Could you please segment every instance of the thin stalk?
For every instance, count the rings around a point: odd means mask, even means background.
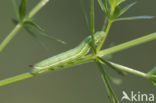
[[[23,26],[24,24],[24,22],[22,22],[16,25],[16,26],[9,34],[2,42],[0,45],[0,53],[2,51],[13,38],[20,30]],[[50,0],[43,0],[41,1],[33,8],[29,14],[27,19],[25,20],[27,20],[31,19],[43,6]]]
[[[80,0],[82,12],[84,19],[86,27],[88,34],[90,33],[89,23],[87,13],[85,8],[84,1],[82,0]]]
[[[119,101],[116,96],[114,91],[109,81],[108,76],[108,75],[105,71],[102,65],[99,61],[100,60],[96,60],[96,63],[98,67],[100,72],[101,72],[101,76],[102,78],[107,91],[110,98],[109,98],[111,102],[112,100],[112,103],[119,103]]]
[[[10,33],[2,42],[0,45],[0,53],[12,39],[17,33],[18,31],[19,33],[19,30],[24,26],[21,24],[17,24],[16,26]]]
[[[106,0],[104,0],[104,4],[106,9],[106,13],[107,17],[109,16],[109,12],[108,5],[108,1]]]
[[[106,17],[104,20],[104,24],[102,28],[102,30],[103,32],[106,28],[107,23],[108,19]]]
[[[112,69],[118,73],[123,76],[127,75],[127,73],[126,72],[121,70],[113,65],[108,61],[103,59],[103,58],[98,57],[99,61],[108,66]]]
[[[28,16],[28,19],[31,19],[41,8],[45,6],[45,4],[50,0],[41,0],[30,12]]]
[[[147,74],[142,72],[135,69],[130,68],[119,64],[114,63],[109,61],[110,64],[116,68],[126,72],[128,72],[132,74],[140,76],[146,78],[146,76]]]
[[[35,76],[30,73],[25,73],[20,75],[19,75],[9,78],[5,79],[1,81],[0,82],[0,87],[6,85],[16,82],[27,79],[28,78],[34,77]]]
[[[112,24],[112,21],[110,20],[108,20],[108,24],[106,29],[105,32],[106,36],[104,36],[104,37],[97,48],[97,52],[99,52],[101,49],[108,35],[110,28]]]
[[[124,50],[131,47],[136,46],[136,45],[144,43],[149,41],[154,40],[156,39],[156,33],[152,33],[152,34],[146,36],[130,41],[123,44],[118,45],[114,47],[109,48],[101,51],[98,53],[97,52],[97,56],[102,58],[103,57],[109,55],[113,53],[120,52],[118,51]],[[0,86],[5,86],[3,85],[9,84],[22,80],[33,77],[34,76],[30,73],[25,73],[27,74],[23,74],[13,77],[3,80],[0,81]],[[96,56],[91,54],[91,55],[86,56],[82,59],[76,61],[72,64],[69,64],[65,65],[65,69],[67,67],[74,66],[80,64],[91,62],[91,61],[96,60],[97,57]],[[118,64],[113,63],[111,64],[117,67],[118,67],[122,70],[133,74],[138,75],[142,77],[145,77],[146,74],[144,73],[131,68],[125,67]],[[61,69],[61,67],[56,68],[59,69]],[[119,67],[123,67],[121,68]]]
[[[111,26],[112,22],[110,19],[108,22],[108,25],[105,31],[106,34],[108,34]]]
[[[131,47],[136,46],[140,44],[142,44],[156,39],[156,33],[152,33],[152,34],[147,35],[139,38],[137,39],[132,40],[127,42],[113,47],[103,50],[100,51],[97,55],[97,56],[102,57],[106,55],[115,53],[121,51],[125,49],[127,49]]]
[[[95,8],[94,1],[95,0],[91,0],[91,4],[90,17],[90,32],[92,40],[92,43],[91,44],[94,52],[96,55],[96,49],[94,37],[95,27],[95,12],[94,8],[95,10],[94,6]]]
[[[99,61],[104,64],[112,68],[117,71],[117,72],[121,74],[121,72],[126,72],[136,75],[143,77],[147,78],[146,77],[146,73],[141,72],[135,69],[130,68],[119,64],[108,61],[105,60],[99,57],[98,56]],[[119,72],[119,70],[120,70],[120,71]]]

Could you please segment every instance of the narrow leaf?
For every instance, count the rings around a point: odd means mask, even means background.
[[[84,4],[85,3],[81,0],[81,4],[82,12],[84,18],[85,24],[89,35],[90,32],[89,27],[89,22],[86,10]]]
[[[25,24],[28,24],[32,26],[40,31],[44,31],[44,29],[39,26],[39,25],[32,21],[26,21]]]
[[[130,8],[136,4],[136,2],[134,2],[130,4],[123,8],[120,13],[120,16],[129,10]]]
[[[22,22],[26,14],[26,8],[27,0],[22,0],[20,5],[19,8],[19,13],[20,19]]]
[[[65,42],[49,35],[44,32],[44,29],[42,29],[40,26],[33,22],[33,21],[26,21],[26,22],[24,22],[26,24],[29,24],[25,26],[31,27],[30,28],[32,28],[32,30],[41,36],[50,39],[50,40],[54,40],[63,44],[65,44]],[[32,27],[34,27],[32,28]],[[34,28],[34,29],[33,29]]]
[[[101,10],[105,13],[106,13],[106,9],[104,4],[102,0],[98,0],[98,4],[100,5]]]
[[[114,21],[122,21],[129,20],[133,20],[146,19],[151,19],[155,17],[151,16],[135,16],[133,17],[128,17],[118,18]]]
[[[17,5],[16,0],[11,0],[13,5],[13,6],[17,19],[19,19],[19,13]]]
[[[64,44],[65,44],[67,43],[63,41],[54,37],[49,35],[44,32],[39,32],[40,35],[48,39],[57,41],[58,42]]]
[[[109,98],[112,102],[113,103],[119,103],[119,101],[115,94],[115,93],[109,81],[109,79],[108,75],[105,71],[101,63],[99,62],[101,61],[96,61],[97,65],[98,66],[102,76],[101,76],[103,80],[108,93],[110,98]]]
[[[48,49],[45,43],[38,35],[38,34],[35,33],[35,32],[31,27],[25,26],[26,31],[34,38],[39,42],[41,46],[43,46],[47,51]]]
[[[108,62],[110,61],[107,61],[99,57],[98,58],[99,60],[105,64],[110,67],[118,73],[123,76],[127,75],[127,73],[123,71],[122,71],[116,67],[114,66],[110,63]]]
[[[44,32],[39,30],[39,29],[34,28],[33,31],[34,29],[34,33],[35,32],[39,35],[48,39],[57,41],[58,42],[63,44],[67,44],[65,42],[61,40],[49,35]]]
[[[104,15],[105,13],[108,19],[110,15],[109,13],[109,10],[107,0],[104,0],[104,3],[103,0],[98,0],[98,3],[101,9],[104,13]]]

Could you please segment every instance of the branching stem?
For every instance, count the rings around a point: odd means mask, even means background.
[[[103,50],[102,50],[98,53],[97,54],[98,57],[104,57],[110,54],[115,53],[128,48],[135,46],[139,44],[141,44],[149,41],[154,40],[156,39],[156,33],[152,33],[152,34],[136,39],[122,44],[116,46]],[[30,73],[23,73],[25,74],[17,75],[17,76],[6,79],[0,81],[0,86],[2,86],[13,83],[18,81],[27,79],[28,78],[34,77],[35,76]],[[113,65],[124,71],[131,73],[135,75],[141,76],[142,77],[146,77],[146,73],[141,72],[134,69],[119,65],[120,64],[112,63],[112,65]],[[65,65],[65,69],[67,67],[74,66],[78,64],[86,63],[91,62],[95,60],[96,60],[97,57],[96,56],[91,54],[92,55],[85,56],[85,58],[80,60],[75,61],[73,64],[69,64]],[[56,68],[59,69],[61,69],[61,67]],[[49,69],[48,73],[50,71]]]
[[[23,26],[25,24],[22,22],[18,24],[15,26],[15,27],[5,39],[4,39],[0,45],[0,53],[2,51],[13,38],[20,30]],[[30,12],[28,15],[28,18],[27,16],[26,20],[30,20],[42,7],[50,0],[41,0]]]
[[[17,24],[16,26],[10,33],[2,42],[0,45],[0,53],[12,39],[23,26],[22,24]]]

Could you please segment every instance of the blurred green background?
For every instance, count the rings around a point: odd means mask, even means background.
[[[82,13],[80,6],[80,0],[50,0],[50,2],[34,17],[34,21],[41,25],[45,29],[47,33],[63,40],[67,42],[67,44],[63,45],[59,43],[45,39],[47,46],[49,50],[45,50],[38,42],[26,32],[22,29],[17,35],[4,50],[0,55],[0,80],[9,77],[14,76],[21,73],[27,72],[32,69],[27,66],[33,64],[43,59],[59,53],[63,52],[76,46],[88,35],[86,30],[84,21]],[[10,85],[6,86],[0,88],[0,103],[108,103],[108,97],[97,67],[94,63],[90,63],[69,68],[44,74],[37,77],[18,82]],[[155,47],[156,41],[152,41],[145,44],[122,51],[113,55],[112,61],[117,63],[137,69],[144,72],[147,72],[155,66],[156,66],[156,45]],[[110,34],[104,47],[105,48],[109,47],[112,43],[116,45],[148,34],[156,31],[156,18],[151,20],[145,20],[129,21],[117,22],[113,24]],[[123,83],[119,86],[113,85],[114,88],[120,100],[122,93],[123,89],[128,92],[132,91],[144,93],[152,93],[156,95],[156,88],[153,87],[151,83],[143,78],[130,74],[126,77],[122,77],[118,75],[110,70],[107,70],[113,75],[123,79]],[[11,0],[0,0],[0,41],[2,41],[14,27],[14,25],[10,19],[15,18],[15,13],[14,13]],[[138,0],[137,4],[127,12],[124,16],[151,15],[156,16],[156,0]],[[100,10],[100,9],[96,4],[96,30],[100,30],[101,26],[103,22],[103,15]],[[28,0],[29,10],[40,0]],[[121,5],[123,6],[135,0],[127,0],[128,1]],[[86,0],[86,8],[88,8],[88,1],[90,0]],[[111,69],[106,67],[105,67],[107,69]]]

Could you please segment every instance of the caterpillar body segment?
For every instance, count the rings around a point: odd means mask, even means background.
[[[35,74],[36,74],[40,73],[45,72],[50,70],[48,69],[55,70],[56,67],[62,66],[66,64],[70,63],[78,59],[79,59],[84,56],[88,53],[91,47],[91,45],[90,45],[92,41],[92,40],[91,36],[89,36],[81,42],[78,46],[65,52],[59,54],[55,56],[53,56],[38,63],[33,66],[32,73]],[[100,32],[96,32],[94,36],[95,44],[97,44],[105,35],[106,34],[102,31],[98,31]]]

